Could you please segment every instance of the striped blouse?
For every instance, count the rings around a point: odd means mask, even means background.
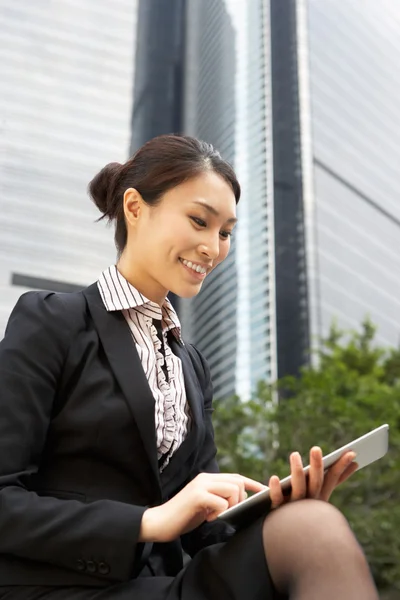
[[[172,456],[183,442],[190,426],[190,417],[186,395],[181,361],[169,348],[166,332],[171,331],[182,344],[180,322],[174,309],[168,299],[160,306],[145,297],[121,275],[114,264],[103,272],[98,281],[98,288],[107,311],[121,311],[127,322],[151,390],[155,399],[155,420],[157,451],[161,471],[165,468]],[[158,321],[160,331],[159,336],[153,320]]]

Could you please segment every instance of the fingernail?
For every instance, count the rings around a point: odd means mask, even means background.
[[[350,453],[348,460],[349,463],[353,462],[357,455],[355,452],[351,452],[353,453]]]

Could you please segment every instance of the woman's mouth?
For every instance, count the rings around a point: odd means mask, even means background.
[[[182,258],[179,259],[182,265],[185,269],[187,271],[194,277],[198,280],[203,280],[205,277],[207,273],[207,269],[205,267]]]

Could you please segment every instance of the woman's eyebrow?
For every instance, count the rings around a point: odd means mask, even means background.
[[[198,204],[204,208],[209,212],[215,216],[219,217],[220,213],[212,206],[205,202],[201,201],[193,201],[194,204]],[[230,223],[236,223],[239,219],[232,217],[225,222]]]

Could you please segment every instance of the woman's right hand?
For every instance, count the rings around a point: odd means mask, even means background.
[[[214,520],[220,513],[246,499],[247,495],[246,490],[257,492],[264,490],[266,486],[251,479],[236,474],[218,473],[201,473],[188,484],[170,500],[159,506],[147,509],[144,513],[142,518],[139,542],[166,542],[171,541],[199,526],[202,522]]]

